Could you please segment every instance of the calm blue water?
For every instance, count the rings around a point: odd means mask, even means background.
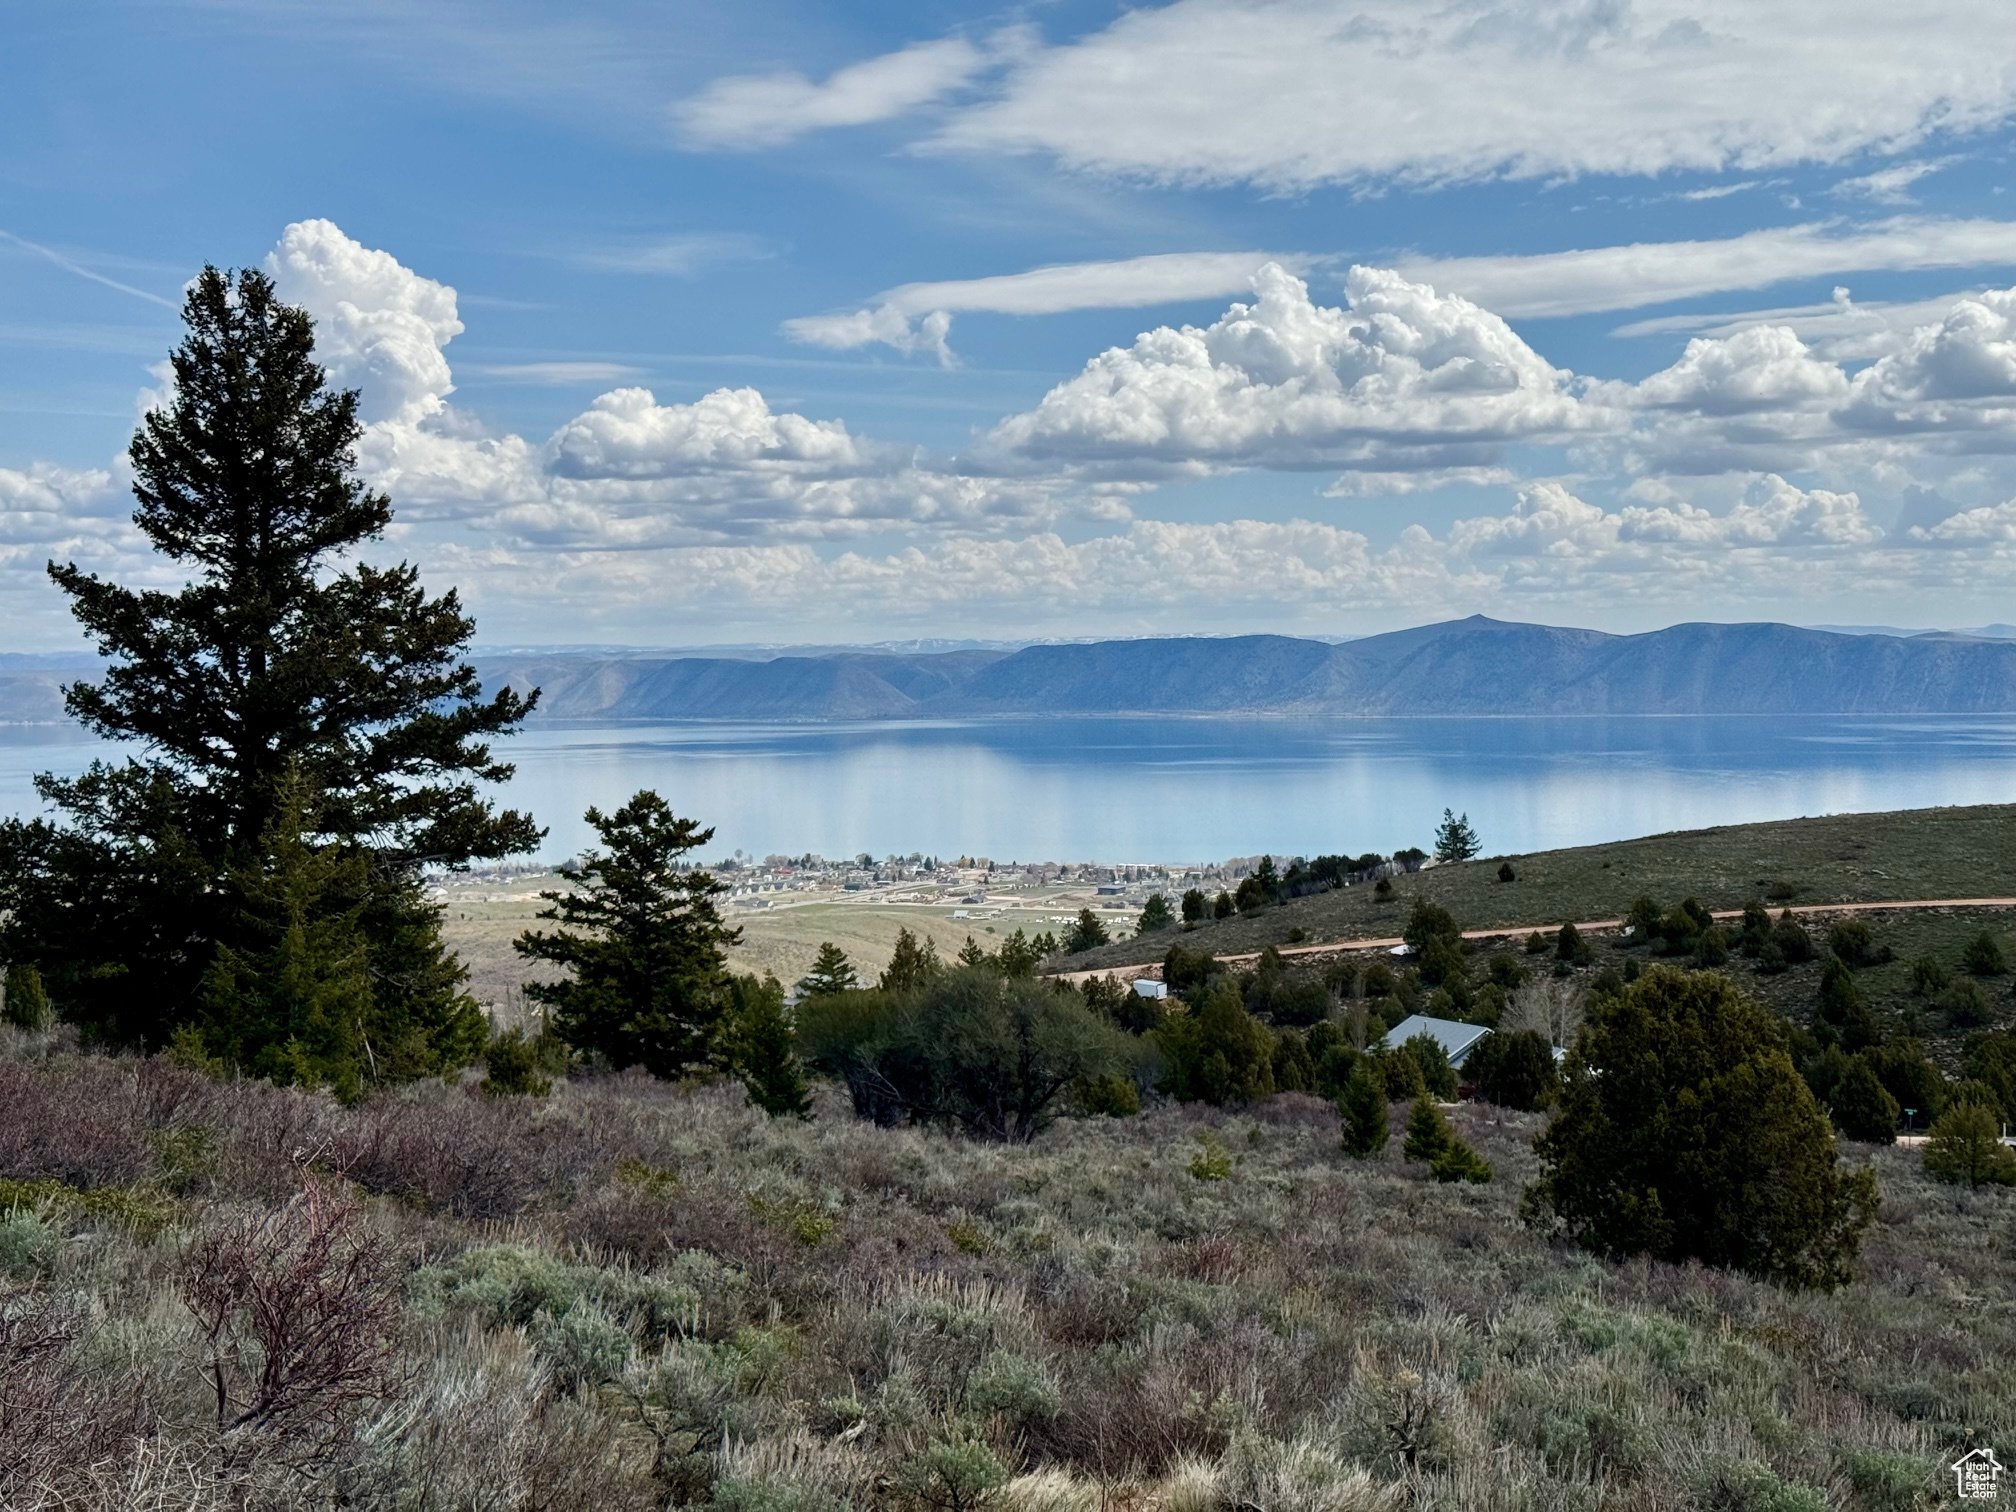
[[[1853,811],[2016,800],[2016,718],[1821,719],[1412,719],[1265,721],[1139,719],[807,725],[544,725],[507,743],[519,771],[506,796],[550,826],[547,855],[568,855],[589,839],[579,814],[590,803],[610,807],[645,785],[718,830],[708,853],[974,853],[1005,859],[1195,861],[1258,853],[1384,852],[1429,843],[1444,805],[1469,813],[1489,853],[1515,853],[1715,824]],[[32,773],[75,771],[104,749],[66,727],[0,727],[0,811],[33,811]]]

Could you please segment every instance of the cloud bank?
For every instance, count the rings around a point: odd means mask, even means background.
[[[1556,367],[1487,306],[1386,268],[1353,267],[1334,306],[1278,262],[1249,271],[1250,292],[1205,326],[1150,326],[976,437],[964,457],[940,457],[776,404],[753,386],[672,398],[630,381],[604,391],[542,438],[490,431],[457,403],[449,349],[462,330],[455,291],[319,220],[288,226],[266,263],[283,290],[318,319],[318,354],[336,382],[362,390],[361,469],[399,508],[394,544],[513,633],[564,623],[650,639],[791,622],[836,625],[863,611],[889,627],[1026,633],[1035,628],[1190,629],[1229,623],[1326,626],[1365,614],[1654,612],[1697,614],[1712,603],[1772,603],[1937,590],[1948,598],[2016,588],[2016,289],[1993,289],[1931,303],[1864,333],[1852,359],[1791,321],[1695,335],[1669,366],[1631,382]],[[130,526],[120,464],[97,470],[0,470],[0,591],[13,614],[58,613],[40,570],[50,556],[151,583],[163,572]],[[1311,473],[1305,513],[1343,518],[1141,519],[1171,479]],[[1478,496],[1436,529],[1366,513],[1457,486]],[[1066,280],[996,289],[997,303],[1078,298]],[[1913,514],[1897,526],[1868,501],[1918,486]]]

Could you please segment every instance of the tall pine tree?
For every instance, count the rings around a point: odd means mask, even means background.
[[[724,1040],[732,1003],[724,950],[740,939],[740,930],[724,925],[713,900],[728,889],[710,874],[681,860],[713,837],[690,819],[677,818],[660,794],[644,789],[611,815],[592,807],[584,815],[607,849],[560,871],[572,889],[540,894],[550,904],[537,916],[561,926],[554,931],[527,931],[514,943],[521,956],[563,967],[569,976],[557,982],[527,984],[526,996],[551,1007],[551,1031],[573,1048],[601,1056],[617,1068],[638,1065],[666,1079],[731,1058]]]
[[[103,680],[67,689],[68,710],[98,735],[139,745],[142,754],[36,784],[67,821],[0,824],[0,956],[38,964],[60,1011],[113,1041],[158,1046],[184,1025],[210,1026],[218,1048],[270,1067],[304,1014],[341,1013],[326,1043],[355,1042],[365,1075],[416,1075],[460,1063],[483,1036],[418,875],[425,864],[454,866],[529,850],[542,833],[526,814],[495,811],[476,786],[510,776],[487,742],[516,728],[534,701],[506,691],[486,699],[464,655],[473,627],[453,592],[430,598],[409,564],[377,569],[352,558],[390,524],[390,502],[356,478],[357,394],[328,389],[306,313],[281,302],[262,273],[205,270],[188,292],[170,402],[146,416],[130,447],[139,528],[185,583],[178,589],[133,589],[62,564],[49,571],[108,664]],[[336,934],[360,948],[367,990],[294,1002],[286,981],[346,976],[345,962],[301,963],[272,976],[252,967],[304,905],[301,941],[328,936],[307,897],[327,898]],[[220,984],[250,971],[263,983],[251,994]]]

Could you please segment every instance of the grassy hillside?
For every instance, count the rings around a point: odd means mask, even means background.
[[[1725,827],[1513,857],[1517,881],[1498,882],[1499,856],[1397,878],[1394,898],[1381,904],[1371,887],[1356,887],[1305,898],[1175,935],[1120,942],[1059,964],[1068,969],[1159,960],[1173,942],[1222,955],[1257,951],[1268,945],[1398,935],[1414,896],[1424,896],[1448,908],[1465,929],[1539,924],[1622,916],[1637,895],[1648,894],[1667,906],[1691,895],[1712,909],[1740,908],[1753,895],[1796,904],[1949,897],[2016,897],[2016,804],[1834,816]]]
[[[0,1033],[0,1300],[0,1503],[13,1508],[465,1508],[624,1512],[687,1504],[750,1512],[1097,1512],[1380,1512],[1613,1507],[1898,1512],[1941,1505],[1945,1461],[1976,1446],[2016,1453],[2015,1191],[1933,1187],[1908,1150],[1849,1148],[1876,1169],[1885,1195],[1857,1284],[1825,1297],[1693,1268],[1603,1263],[1544,1243],[1515,1216],[1536,1119],[1466,1105],[1455,1120],[1498,1169],[1488,1187],[1437,1185],[1389,1148],[1365,1163],[1340,1156],[1332,1110],[1292,1095],[1243,1114],[1166,1107],[1129,1121],[1066,1122],[1030,1147],[999,1147],[854,1122],[830,1095],[809,1123],[765,1121],[733,1089],[588,1079],[535,1104],[432,1082],[346,1110],[319,1094],[208,1080],[169,1064],[78,1056],[52,1040]],[[325,1221],[355,1192],[369,1252],[349,1297],[379,1308],[351,1388],[220,1435],[207,1341],[188,1302],[259,1233],[296,1233],[297,1158],[323,1173]],[[226,1379],[250,1382],[232,1345]]]

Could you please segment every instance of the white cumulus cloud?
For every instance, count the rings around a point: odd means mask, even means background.
[[[1443,295],[1388,270],[1353,268],[1347,281],[1348,309],[1316,305],[1301,279],[1271,263],[1253,276],[1255,301],[1235,304],[1210,327],[1157,328],[1092,360],[1079,375],[1052,389],[1034,409],[997,425],[989,441],[1009,454],[1077,463],[1121,462],[1191,468],[1217,465],[1338,466],[1383,471],[1489,464],[1489,453],[1507,442],[1573,433],[1589,423],[1563,372],[1552,367],[1495,315],[1459,297]]]
[[[290,224],[265,264],[280,297],[307,310],[316,320],[316,353],[336,386],[362,390],[361,416],[367,421],[416,422],[439,412],[454,387],[444,349],[462,330],[453,289],[410,271],[388,253],[363,247],[325,218]]]

